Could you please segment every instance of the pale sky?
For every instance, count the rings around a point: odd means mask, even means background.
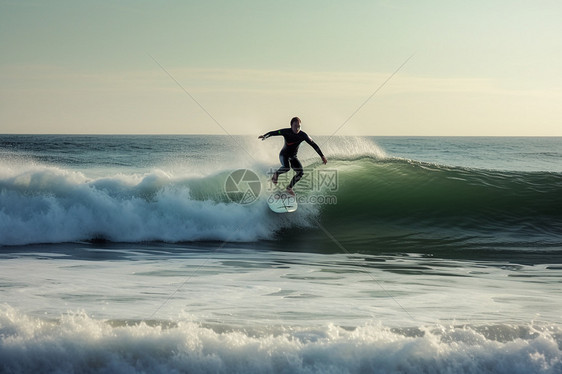
[[[409,61],[339,130],[338,135],[519,136],[562,136],[562,2],[558,0],[469,0],[266,1],[160,1],[134,0],[110,1],[74,0],[0,1],[0,133],[137,134],[259,134],[269,130],[288,126],[289,118],[299,115],[308,134],[331,135],[411,56]],[[176,83],[174,79],[212,115],[218,125]]]

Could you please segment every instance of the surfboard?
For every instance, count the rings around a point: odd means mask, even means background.
[[[268,197],[267,201],[268,205],[273,212],[278,213],[288,213],[296,211],[298,206],[296,199],[296,197],[289,194],[285,192],[275,192]]]

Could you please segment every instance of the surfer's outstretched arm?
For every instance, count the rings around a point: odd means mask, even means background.
[[[307,135],[306,134],[305,140],[318,154],[321,158],[324,164],[328,163],[326,158],[323,154],[319,146]]]
[[[263,140],[264,140],[271,136],[275,136],[282,135],[282,131],[280,130],[273,130],[275,131],[271,131],[263,135],[261,135],[257,138]]]

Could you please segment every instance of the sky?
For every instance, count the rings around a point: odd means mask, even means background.
[[[562,136],[562,3],[558,0],[452,0],[246,1],[184,1],[0,0],[0,134],[47,134],[259,134],[287,126],[293,115],[301,117],[303,130],[316,135],[423,136]]]

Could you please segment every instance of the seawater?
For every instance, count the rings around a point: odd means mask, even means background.
[[[0,137],[0,372],[117,373],[143,372],[228,373],[422,373],[562,373],[561,287],[562,279],[562,138],[316,138],[330,162],[323,166],[312,149],[303,143],[299,155],[309,175],[295,189],[304,200],[294,214],[278,215],[268,210],[266,200],[271,188],[267,174],[277,167],[281,138],[259,142],[255,137],[201,136],[103,136],[5,135]],[[240,204],[225,192],[225,180],[237,169],[249,169],[261,178],[261,192],[252,203]],[[318,196],[331,196],[330,204],[319,204]]]

